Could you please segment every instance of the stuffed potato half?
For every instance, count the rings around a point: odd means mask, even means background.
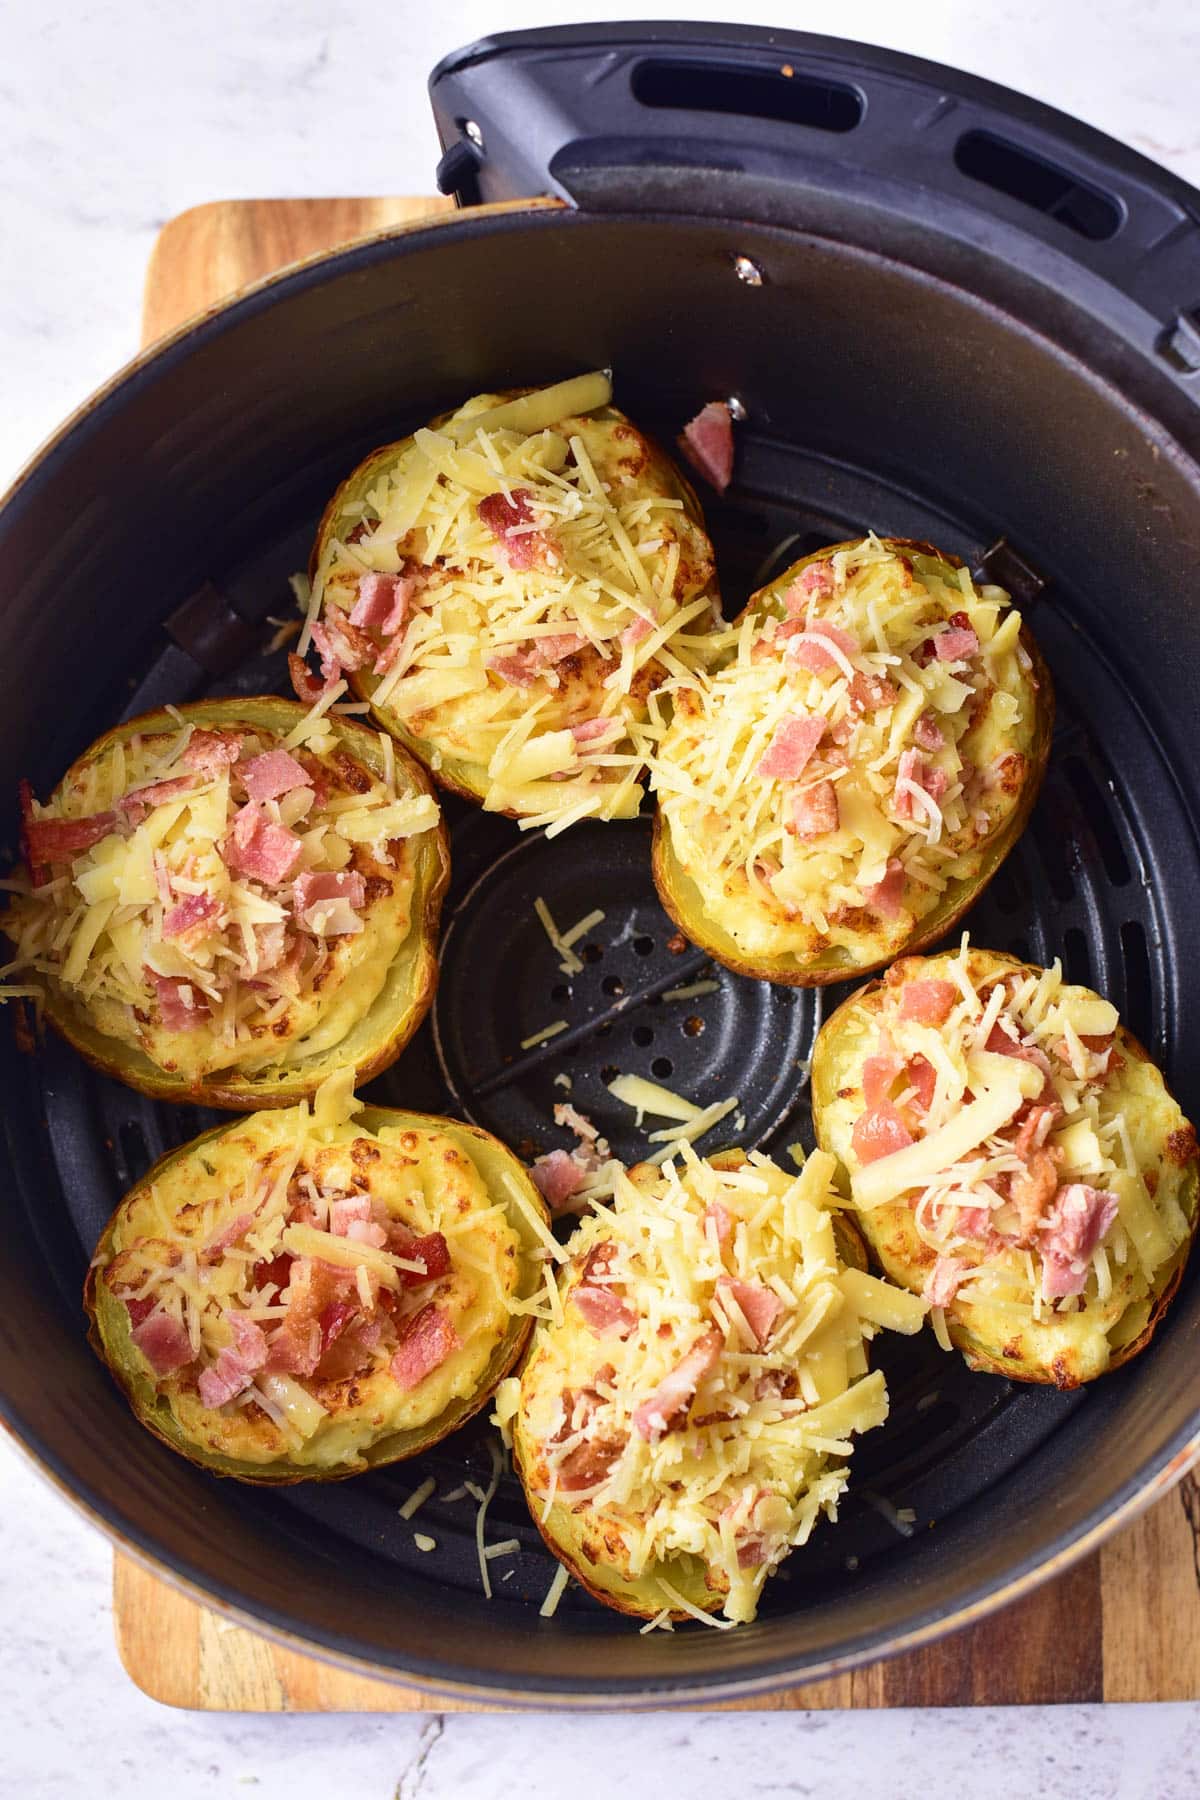
[[[835,1517],[854,1434],[882,1423],[888,1410],[883,1374],[868,1371],[867,1343],[878,1325],[915,1332],[926,1314],[924,1303],[864,1273],[858,1233],[835,1213],[834,1159],[817,1151],[798,1175],[789,1175],[761,1156],[732,1152],[705,1162],[689,1152],[682,1167],[642,1165],[616,1178],[613,1208],[596,1208],[571,1239],[555,1317],[539,1326],[521,1377],[499,1390],[497,1419],[511,1425],[514,1459],[531,1509],[551,1550],[593,1595],[621,1612],[661,1620],[723,1613],[726,1624],[753,1618],[765,1580],[794,1546],[804,1543],[821,1514]]]
[[[263,1484],[339,1478],[415,1455],[436,1443],[481,1407],[523,1350],[543,1269],[545,1212],[519,1161],[490,1134],[448,1119],[362,1105],[351,1098],[348,1078],[333,1077],[309,1106],[257,1114],[206,1134],[163,1158],[122,1201],[101,1237],[84,1289],[91,1339],[143,1424],[172,1448],[212,1472]]]
[[[480,395],[412,436],[374,452],[342,485],[324,514],[314,551],[308,623],[326,684],[346,676],[382,726],[408,746],[444,787],[529,823],[561,828],[580,817],[628,817],[638,809],[650,690],[697,656],[717,607],[713,558],[696,494],[669,458],[609,402],[608,377],[593,375],[514,395]],[[292,671],[305,698],[320,691],[297,658]]]
[[[1114,1006],[1086,988],[1065,983],[1057,963],[1048,971],[964,944],[956,954],[906,959],[841,1005],[819,1032],[812,1073],[814,1119],[819,1142],[844,1163],[861,1227],[888,1277],[929,1299],[945,1343],[961,1347],[971,1367],[1071,1388],[1127,1361],[1148,1343],[1178,1284],[1197,1224],[1197,1135],[1139,1044],[1120,1024]]]
[[[265,698],[215,700],[143,716],[109,731],[72,766],[44,808],[23,792],[24,881],[1,923],[17,950],[4,975],[40,998],[49,1021],[96,1067],[157,1098],[190,1100],[232,1109],[293,1104],[342,1066],[364,1081],[393,1062],[425,1016],[436,984],[436,931],[449,870],[448,837],[424,770],[385,736],[343,716],[312,718],[295,701]]]
[[[652,866],[662,903],[688,937],[735,971],[790,985],[818,985],[872,970],[937,938],[971,905],[1023,830],[1044,772],[1054,717],[1050,676],[1026,627],[999,587],[976,587],[960,561],[917,541],[871,538],[825,548],[797,564],[753,597],[727,635],[716,667],[673,690],[673,712],[653,768],[658,797]]]

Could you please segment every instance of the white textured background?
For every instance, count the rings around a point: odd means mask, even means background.
[[[136,349],[142,273],[157,230],[178,210],[217,197],[428,191],[437,152],[423,83],[438,56],[490,30],[597,17],[734,17],[861,38],[958,65],[1036,95],[1124,139],[1200,185],[1200,8],[1191,0],[845,0],[835,10],[808,0],[569,7],[456,0],[433,5],[406,0],[240,0],[157,0],[0,0],[0,480],[6,478],[64,414]],[[679,1715],[622,1719],[259,1718],[172,1713],[143,1698],[126,1680],[113,1649],[109,1613],[110,1549],[0,1444],[0,1796],[8,1800],[57,1800],[91,1791],[109,1800],[190,1800],[252,1792],[268,1800],[415,1800],[624,1796],[734,1800],[813,1795],[825,1800],[1060,1800],[1194,1800],[1200,1792],[1200,1706],[1037,1709],[810,1716]]]

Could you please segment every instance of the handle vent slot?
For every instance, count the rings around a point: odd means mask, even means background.
[[[853,87],[796,73],[785,75],[781,68],[768,70],[676,60],[646,59],[637,64],[630,81],[634,98],[646,107],[684,111],[732,114],[805,126],[835,133],[846,133],[858,127],[864,112],[863,98]]]
[[[962,174],[1053,218],[1077,235],[1092,241],[1104,241],[1116,235],[1123,221],[1122,207],[1114,197],[1037,154],[982,129],[966,132],[956,144],[954,161]]]

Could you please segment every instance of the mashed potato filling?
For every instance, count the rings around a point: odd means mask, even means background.
[[[706,916],[745,959],[791,957],[807,962],[834,951],[862,963],[880,961],[910,938],[916,925],[980,872],[986,851],[1015,810],[1031,766],[1037,686],[1020,634],[1022,621],[999,587],[976,588],[968,573],[918,549],[871,538],[801,564],[757,597],[728,638],[721,666],[673,692],[674,710],[652,769],[673,860],[695,886]]]
[[[176,1445],[247,1473],[279,1466],[346,1473],[368,1465],[373,1447],[400,1433],[417,1432],[475,1394],[511,1324],[521,1275],[518,1238],[466,1146],[434,1120],[356,1128],[346,1077],[335,1077],[309,1106],[256,1116],[195,1143],[162,1165],[123,1202],[100,1248],[96,1270],[97,1311],[107,1359],[148,1397],[157,1420]]]
[[[712,618],[713,555],[689,495],[673,466],[623,416],[608,407],[608,378],[594,375],[503,403],[498,396],[479,395],[438,424],[374,455],[339,492],[323,525],[300,653],[314,642],[327,683],[348,672],[381,721],[415,747],[441,779],[479,795],[488,808],[521,814],[521,823],[561,829],[580,817],[631,817],[640,804],[647,693],[657,682],[692,668]]]
[[[925,1316],[924,1304],[842,1263],[833,1225],[835,1159],[817,1151],[798,1175],[787,1174],[759,1153],[703,1161],[684,1145],[681,1163],[617,1173],[612,1208],[595,1207],[570,1241],[571,1262],[561,1278],[563,1319],[539,1328],[522,1380],[502,1385],[497,1417],[513,1421],[515,1446],[530,1500],[551,1545],[602,1598],[648,1616],[722,1610],[731,1623],[752,1619],[766,1578],[824,1515],[835,1516],[854,1434],[880,1424],[888,1411],[883,1375],[868,1372],[866,1345],[879,1326],[915,1332]]]
[[[423,834],[438,827],[438,804],[400,772],[389,739],[376,773],[354,757],[322,718],[287,738],[249,719],[208,729],[178,714],[178,727],[114,734],[74,766],[46,806],[25,793],[23,828],[26,874],[3,922],[17,953],[1,974],[6,979],[40,978],[67,994],[101,1036],[139,1047],[157,1067],[193,1082],[223,1068],[251,1074],[337,1047],[371,1011],[411,930],[415,859]]]

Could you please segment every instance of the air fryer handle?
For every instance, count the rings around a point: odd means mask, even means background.
[[[1159,350],[1182,374],[1200,369],[1200,224],[1193,190],[1153,163],[1063,114],[974,77],[880,49],[822,37],[730,25],[630,25],[573,27],[499,35],[446,58],[431,76],[430,92],[443,148],[438,184],[467,204],[549,193],[589,210],[685,210],[811,226],[814,193],[838,193],[852,201],[875,200],[909,216],[914,228],[956,232],[968,242],[995,243],[999,235],[1020,264],[1066,256],[1154,318]]]

